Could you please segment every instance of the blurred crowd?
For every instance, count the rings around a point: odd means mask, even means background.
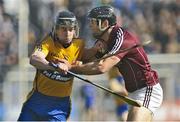
[[[4,76],[8,70],[12,65],[17,64],[18,50],[17,52],[18,47],[17,34],[15,31],[15,28],[13,22],[13,17],[7,13],[6,12],[4,8],[4,4],[3,0],[0,0],[0,81],[1,83],[4,79]]]
[[[2,91],[3,87],[2,83],[4,80],[6,74],[11,67],[17,64],[18,60],[17,61],[18,54],[18,50],[17,52],[18,47],[17,34],[15,31],[15,28],[13,22],[13,17],[7,13],[6,12],[4,6],[4,1],[2,0],[0,0],[0,113],[4,112],[3,111],[2,98],[3,93]],[[1,113],[0,116],[0,121],[3,115]]]
[[[150,54],[155,53],[180,53],[180,0],[153,0],[149,1],[145,0],[27,0],[29,8],[29,21],[28,44],[28,54],[30,55],[36,43],[36,42],[40,41],[43,36],[51,31],[57,11],[64,10],[69,10],[75,13],[79,22],[80,30],[80,37],[85,39],[87,42],[87,46],[90,46],[93,39],[88,28],[87,19],[87,14],[90,9],[96,6],[103,5],[110,5],[114,7],[117,14],[118,24],[125,28],[130,30],[137,35],[137,36],[142,42],[150,40],[153,41],[147,46],[145,46],[145,50]],[[7,72],[9,69],[18,64],[18,11],[10,14],[6,12],[5,5],[6,2],[4,0],[0,0],[0,82],[3,82]]]
[[[29,45],[30,49],[29,52],[31,52],[34,44],[37,41],[46,33],[50,32],[52,27],[54,17],[57,11],[64,9],[70,10],[70,11],[74,12],[78,19],[80,27],[80,37],[85,39],[87,41],[87,45],[89,45],[92,39],[90,35],[91,35],[89,31],[88,26],[86,19],[87,14],[90,9],[96,6],[103,5],[110,5],[114,7],[118,16],[118,24],[125,28],[129,29],[137,35],[142,42],[150,40],[153,42],[145,48],[148,53],[180,53],[180,0],[153,0],[149,1],[145,0],[53,0],[49,1],[41,0],[29,0],[29,7],[30,13],[29,17],[30,23],[30,30],[29,36],[30,34]]]
[[[93,39],[88,28],[87,19],[87,14],[90,9],[96,6],[103,5],[110,5],[114,7],[117,14],[118,24],[125,28],[131,30],[142,42],[150,40],[153,41],[147,46],[145,46],[145,50],[150,54],[165,53],[180,53],[180,0],[27,0],[29,7],[29,20],[28,47],[28,54],[30,55],[36,43],[36,42],[40,41],[43,36],[51,31],[52,27],[57,11],[64,10],[69,10],[74,12],[79,22],[80,30],[80,37],[85,39],[87,42],[87,46],[91,46],[91,43]],[[0,0],[0,90],[2,86],[1,83],[3,82],[7,72],[14,66],[18,65],[18,10],[12,14],[6,12],[5,5],[5,0]],[[1,98],[1,91],[0,93],[0,100]]]

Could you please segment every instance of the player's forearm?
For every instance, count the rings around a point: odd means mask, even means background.
[[[54,68],[53,67],[49,65],[49,61],[47,61],[47,60],[36,55],[32,55],[30,58],[30,64],[37,68],[37,69],[44,70],[54,70]]]
[[[113,57],[110,57],[104,60],[102,60],[98,62],[93,62],[80,65],[71,65],[73,66],[69,69],[75,73],[79,74],[90,75],[102,74],[106,72],[112,68],[114,66],[121,60],[115,56],[111,56]]]
[[[75,73],[80,74],[87,75],[91,75],[102,74],[103,72],[100,67],[98,63],[97,63],[91,62],[93,63],[89,63],[80,65],[73,65],[70,70]]]

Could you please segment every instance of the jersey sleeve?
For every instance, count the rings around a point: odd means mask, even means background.
[[[113,38],[113,42],[114,42],[110,52],[108,53],[113,54],[114,54],[121,50],[124,50],[129,48],[138,44],[139,42],[138,38],[132,33],[129,32],[129,31],[121,29],[120,27],[116,32]],[[119,58],[120,59],[121,59],[126,55],[129,53],[133,54],[132,50],[129,50],[119,53],[116,55],[115,56]]]
[[[111,51],[110,49],[109,54],[114,54],[121,50],[122,50],[126,48],[126,42],[124,36],[125,33],[124,32],[121,28],[118,28],[115,33],[115,35],[114,33],[112,38],[111,38],[113,43],[111,47]],[[122,52],[124,53],[120,53],[116,55],[115,56],[121,59],[123,57],[128,53],[126,52]]]
[[[38,43],[35,47],[34,51],[39,51],[45,54],[46,55],[48,55],[51,43],[50,40],[43,40],[42,42]]]

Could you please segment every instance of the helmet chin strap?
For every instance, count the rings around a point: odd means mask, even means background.
[[[103,31],[102,32],[99,36],[98,34],[95,38],[97,39],[96,44],[97,42],[97,41],[101,41],[107,45],[107,42],[103,39],[101,38],[108,30],[111,26],[109,26]],[[108,51],[108,49],[103,49],[99,51],[95,54],[95,56],[97,59],[103,57]]]
[[[104,31],[100,30],[103,32],[99,35],[94,36],[96,37],[94,38],[99,39],[103,40],[101,37],[106,33],[111,26],[108,26]]]
[[[102,25],[101,27],[102,23],[101,19],[98,19],[98,25],[99,29],[102,33],[98,35],[95,36],[96,39],[100,39],[103,40],[101,37],[106,33],[111,26],[110,24],[108,27],[104,27],[103,29]],[[109,22],[108,21],[108,23],[109,23]]]

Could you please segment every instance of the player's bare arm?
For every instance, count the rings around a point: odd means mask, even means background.
[[[83,63],[86,63],[92,61],[96,59],[95,54],[97,53],[98,49],[95,47],[93,47],[88,49],[86,48],[85,47],[84,52],[82,58]]]
[[[52,63],[51,65],[49,64],[53,62],[51,62],[47,61],[45,57],[47,56],[42,52],[37,50],[30,56],[30,64],[37,68],[37,69],[44,70],[56,70],[60,72],[66,73],[67,69],[68,71],[68,66],[64,63],[62,62],[54,63],[54,67]]]
[[[75,73],[87,75],[92,75],[105,73],[106,72],[118,63],[121,60],[117,57],[115,56],[111,56],[113,57],[110,57],[104,60],[102,60],[98,62],[91,62],[86,64],[78,65],[72,65],[70,70],[74,72]]]

